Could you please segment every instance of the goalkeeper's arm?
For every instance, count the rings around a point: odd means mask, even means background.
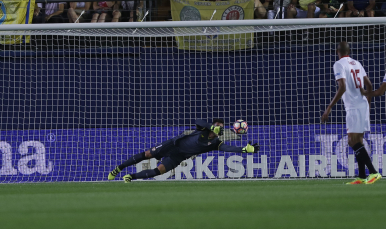
[[[244,147],[240,147],[232,146],[224,144],[221,142],[218,148],[221,151],[230,152],[247,153],[255,153],[259,151],[260,147],[257,143],[251,145],[251,143],[247,144],[248,145]]]
[[[196,120],[196,126],[197,130],[200,130],[201,131],[206,129],[211,130],[212,125],[203,120]]]
[[[202,130],[208,129],[206,130],[212,131],[216,134],[220,136],[223,135],[224,129],[222,126],[216,126],[208,123],[203,120],[196,120],[196,126],[197,130],[204,131]]]

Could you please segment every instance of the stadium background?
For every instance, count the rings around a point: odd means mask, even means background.
[[[195,119],[204,119],[209,121],[214,117],[223,117],[228,127],[234,120],[242,118],[248,121],[250,127],[248,135],[229,142],[234,145],[243,146],[250,140],[256,141],[262,146],[260,155],[268,156],[268,177],[273,177],[282,155],[291,155],[296,172],[300,174],[297,155],[318,155],[322,154],[321,143],[315,140],[315,134],[337,134],[340,140],[345,134],[343,106],[340,102],[332,114],[331,124],[320,125],[320,117],[335,92],[335,82],[331,68],[337,57],[334,44],[326,44],[299,46],[282,44],[269,45],[258,44],[253,49],[228,52],[188,52],[176,48],[110,47],[99,48],[78,46],[74,48],[18,51],[11,50],[2,52],[0,64],[2,75],[1,141],[8,143],[12,149],[12,166],[19,169],[16,175],[2,177],[1,182],[30,181],[91,181],[106,180],[107,172],[128,157],[178,134],[187,129],[193,129]],[[383,78],[384,65],[379,62],[384,59],[384,44],[354,44],[352,57],[361,61],[376,89]],[[21,144],[37,140],[45,146],[46,164],[39,171],[37,160],[31,160],[25,166],[19,164],[23,156],[33,155],[34,149],[30,148],[23,154]],[[383,136],[386,127],[380,123],[385,119],[384,106],[380,98],[375,98],[371,110],[372,132]],[[217,153],[202,156],[203,161],[210,155],[215,157],[208,167],[218,178]],[[219,152],[218,156],[222,156],[226,159],[235,154]],[[262,177],[261,170],[255,169],[252,177]],[[260,156],[254,154],[254,163],[260,163]],[[374,153],[376,142],[368,141]],[[338,170],[348,170],[338,163]],[[336,151],[338,144],[334,143],[332,154]],[[238,161],[245,167],[247,160]],[[225,162],[225,171],[231,170]],[[193,177],[198,176],[192,169]],[[240,177],[248,177],[246,172]],[[203,178],[209,178],[204,172]]]
[[[304,30],[297,29],[297,39],[287,40],[288,31],[275,32],[273,37],[267,32],[255,34],[257,46],[250,50],[220,53],[185,52],[174,48],[173,37],[161,38],[83,37],[48,35],[33,36],[30,44],[0,46],[0,77],[1,104],[0,145],[0,183],[16,183],[0,186],[2,228],[75,228],[105,228],[130,226],[134,228],[208,228],[254,228],[258,225],[263,228],[361,228],[368,227],[383,228],[385,182],[381,180],[374,185],[344,186],[348,179],[318,179],[322,177],[351,178],[355,167],[353,152],[348,149],[341,100],[332,112],[329,124],[319,124],[319,117],[336,91],[331,66],[337,58],[334,52],[335,44],[341,39],[329,33],[341,28],[326,28],[323,32],[312,28],[311,39],[303,41]],[[141,182],[123,183],[119,174],[120,182],[50,182],[55,181],[106,181],[106,175],[112,168],[130,155],[193,127],[195,118],[210,119],[213,115],[225,116],[228,135],[231,124],[235,118],[246,118],[250,125],[249,134],[239,137],[230,134],[230,144],[243,146],[251,139],[262,145],[261,153],[244,155],[231,153],[213,152],[187,161],[188,167],[177,167],[174,179],[185,178],[182,169],[195,165],[189,173],[194,178],[214,176],[228,180],[169,182]],[[377,29],[374,40],[367,36],[369,26],[359,27],[358,34],[346,37],[364,45],[353,45],[352,56],[362,62],[376,89],[382,80],[384,72],[384,33],[382,24]],[[365,146],[370,149],[375,166],[382,166],[380,172],[386,171],[386,163],[384,112],[386,107],[383,96],[373,101],[371,114],[372,126],[371,132],[365,135]],[[318,157],[327,159],[326,174],[321,174],[313,160]],[[285,179],[269,181],[277,175],[284,178],[313,177],[317,179]],[[267,160],[267,169],[255,169],[263,160]],[[347,167],[347,150],[352,161]],[[245,178],[265,178],[255,182]],[[124,172],[133,172],[132,167]]]

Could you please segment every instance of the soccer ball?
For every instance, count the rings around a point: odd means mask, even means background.
[[[242,120],[237,120],[233,125],[233,130],[234,130],[236,134],[246,134],[248,129],[248,126],[246,121]]]

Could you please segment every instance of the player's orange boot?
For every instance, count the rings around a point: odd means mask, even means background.
[[[377,180],[381,179],[382,175],[380,173],[376,173],[374,174],[370,174],[366,180],[366,182],[364,183],[368,184],[372,184],[376,182]]]
[[[355,180],[347,183],[345,184],[349,185],[364,184],[365,184],[366,180],[367,179],[357,178]]]

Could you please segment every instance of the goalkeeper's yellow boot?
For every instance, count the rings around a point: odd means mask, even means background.
[[[118,168],[118,165],[113,171],[109,173],[108,178],[108,180],[114,180],[118,173],[122,171]]]
[[[374,174],[370,174],[367,178],[365,183],[368,184],[372,184],[376,182],[377,180],[381,179],[382,175],[380,173],[376,173]]]
[[[364,184],[365,184],[366,180],[367,179],[357,178],[355,180],[347,183],[345,184],[349,185]]]
[[[125,183],[130,183],[132,179],[132,176],[130,174],[126,174],[128,175],[123,176],[123,179]]]

